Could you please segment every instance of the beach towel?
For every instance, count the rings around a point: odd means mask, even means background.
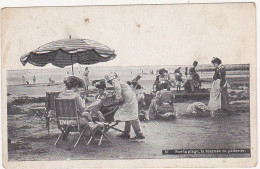
[[[200,102],[195,102],[193,103],[188,105],[187,109],[186,110],[187,113],[196,114],[204,113],[207,109],[207,107],[204,103]]]

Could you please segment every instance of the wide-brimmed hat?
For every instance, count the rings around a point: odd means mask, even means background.
[[[99,89],[105,89],[106,88],[106,84],[105,81],[101,80],[99,82],[95,83],[95,87]]]
[[[110,81],[118,77],[118,75],[114,72],[110,72],[110,73],[105,75],[104,78],[105,76],[106,81]]]
[[[83,81],[80,77],[74,76],[70,76],[65,79],[66,83],[72,83],[70,84],[74,87],[84,88],[85,86],[85,84],[84,79]]]

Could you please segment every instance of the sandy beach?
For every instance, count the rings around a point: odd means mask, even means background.
[[[8,147],[9,160],[14,161],[19,160],[69,160],[104,159],[163,158],[206,157],[210,158],[217,157],[229,157],[229,154],[172,155],[163,155],[161,150],[174,149],[223,149],[250,148],[250,119],[249,96],[249,71],[242,71],[234,73],[227,72],[228,89],[230,101],[230,112],[228,116],[213,118],[208,116],[202,117],[198,117],[185,113],[188,105],[197,100],[192,100],[180,102],[174,104],[178,115],[177,118],[169,121],[142,121],[141,126],[146,137],[144,141],[140,142],[133,142],[116,138],[117,132],[111,129],[106,133],[113,143],[110,144],[104,143],[100,146],[94,143],[87,147],[82,140],[76,148],[72,148],[77,138],[77,134],[71,134],[67,143],[61,141],[57,147],[53,146],[60,132],[57,127],[55,119],[52,119],[50,123],[50,133],[48,136],[45,124],[45,119],[35,118],[30,110],[31,107],[44,106],[44,102],[39,98],[45,96],[46,91],[61,91],[65,89],[62,83],[62,77],[53,85],[49,85],[42,80],[35,85],[29,87],[15,82],[8,85],[8,134],[11,141]],[[143,74],[140,83],[145,89],[146,93],[151,90],[155,75],[147,74]],[[211,84],[212,72],[204,72],[204,75],[200,74],[203,81],[202,87],[209,90]],[[249,157],[251,154],[232,154],[232,157]],[[133,69],[134,74],[127,76],[123,76],[125,80],[130,80],[137,75]],[[24,98],[37,98],[34,103],[28,101],[27,103]],[[123,122],[117,126],[123,130]],[[16,76],[9,72],[9,78]],[[98,78],[92,73],[93,80]],[[208,100],[204,100],[204,104],[208,104]],[[131,137],[135,133],[131,130]]]

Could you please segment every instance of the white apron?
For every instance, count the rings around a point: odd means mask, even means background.
[[[126,121],[137,120],[138,118],[138,101],[136,95],[133,91],[131,87],[125,82],[122,81],[118,79],[114,79],[112,82],[115,90],[116,98],[118,99],[122,97],[124,101],[123,104],[120,105],[114,116],[114,120],[119,121]]]

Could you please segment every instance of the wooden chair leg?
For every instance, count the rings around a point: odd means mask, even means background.
[[[104,136],[109,142],[110,144],[111,142],[111,141],[107,136],[105,133],[106,132],[104,132],[100,129],[98,130],[101,132],[102,136]]]
[[[102,134],[99,141],[98,145],[102,145],[101,144],[103,138],[103,134]]]
[[[109,142],[110,144],[111,142],[111,141],[103,131],[102,133],[104,136]]]
[[[55,143],[54,146],[56,146],[59,141],[60,140],[63,133],[61,133]]]
[[[76,147],[83,134],[84,133],[86,128],[84,128],[81,132],[74,146],[74,149]],[[84,138],[84,137],[83,136],[83,138]]]
[[[88,146],[90,143],[93,138],[93,136],[91,136],[87,144]]]
[[[91,136],[87,144],[88,146],[92,140],[93,139],[95,134],[97,130],[95,129],[91,135]]]

